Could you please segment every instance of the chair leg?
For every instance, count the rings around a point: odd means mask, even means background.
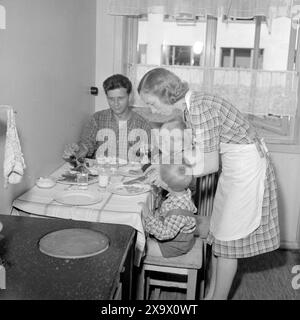
[[[142,266],[139,271],[137,279],[138,283],[137,284],[137,292],[136,299],[139,300],[144,300],[145,288],[145,271],[144,266]]]
[[[159,290],[161,289],[157,287],[154,289],[154,293],[153,300],[159,300],[161,290]]]
[[[203,249],[202,270],[203,279],[201,279],[200,286],[200,299],[204,299],[205,295],[206,283],[207,263],[207,245],[205,241],[204,241],[203,245]]]
[[[145,294],[144,299],[147,300],[150,298],[150,276],[147,275],[145,278],[145,292],[144,290]]]
[[[195,300],[195,296],[197,280],[197,270],[193,269],[191,269],[188,271],[187,288],[187,297],[186,295],[187,300]]]

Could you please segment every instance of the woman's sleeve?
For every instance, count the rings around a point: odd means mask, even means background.
[[[206,153],[214,152],[219,150],[220,136],[220,124],[218,108],[214,108],[213,101],[200,100],[198,101],[192,101],[189,114],[191,123],[194,141],[196,147],[200,148],[200,150]]]

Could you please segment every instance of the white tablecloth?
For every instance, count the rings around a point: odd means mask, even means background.
[[[137,230],[136,253],[136,264],[139,264],[140,257],[145,248],[145,236],[141,218],[141,207],[140,203],[146,203],[149,208],[152,209],[153,203],[153,194],[150,192],[134,196],[120,196],[106,191],[101,193],[103,197],[102,202],[87,206],[78,206],[64,205],[59,203],[54,200],[56,194],[58,194],[69,188],[69,185],[58,183],[53,188],[47,189],[43,189],[35,186],[19,197],[13,203],[13,207],[18,210],[34,215],[86,221],[129,225]],[[65,164],[50,176],[56,178],[69,169],[69,165]],[[88,190],[90,192],[99,194],[98,183],[89,185]],[[122,181],[125,177],[118,176],[114,176],[111,182]],[[131,178],[125,178],[130,180]]]

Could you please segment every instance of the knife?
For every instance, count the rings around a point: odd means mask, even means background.
[[[129,185],[134,184],[138,182],[143,182],[146,178],[146,176],[140,176],[140,177],[124,182],[123,185]]]

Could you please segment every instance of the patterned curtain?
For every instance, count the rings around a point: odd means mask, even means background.
[[[124,15],[135,16],[144,15],[150,13],[161,13],[177,17],[178,16],[185,16],[189,17],[213,15],[214,16],[219,16],[223,14],[229,17],[244,18],[250,18],[256,16],[264,16],[270,19],[277,17],[289,17],[293,19],[299,19],[300,15],[300,0],[110,0],[108,4],[108,13],[112,15]]]
[[[272,71],[247,69],[219,68],[207,68],[180,66],[162,66],[165,68],[177,74],[180,78],[188,83],[191,90],[198,90],[217,94],[225,98],[234,104],[241,112],[258,115],[295,116],[297,108],[297,100],[298,76],[297,72],[289,71]],[[133,82],[133,87],[137,88],[140,80],[145,73],[158,66],[144,65],[131,65],[129,75]],[[134,95],[134,104],[137,106],[143,106],[141,101],[137,92],[135,90]]]

